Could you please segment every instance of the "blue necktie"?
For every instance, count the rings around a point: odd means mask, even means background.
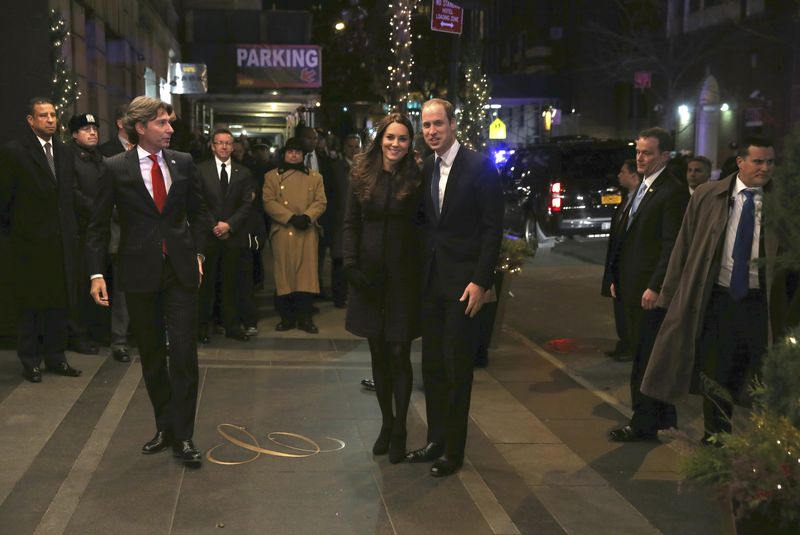
[[[643,180],[636,194],[631,203],[630,210],[628,216],[627,228],[629,228],[632,222],[634,215],[638,209],[639,205],[647,190],[647,185]]]
[[[440,168],[441,161],[441,157],[437,156],[435,161],[431,184],[431,194],[435,212],[436,217],[438,219],[440,215],[439,194]]]
[[[732,255],[733,265],[729,290],[732,297],[735,301],[739,301],[746,296],[749,288],[749,281],[750,263],[755,225],[755,213],[754,190],[746,189],[742,191],[746,198],[743,205],[737,229]]]

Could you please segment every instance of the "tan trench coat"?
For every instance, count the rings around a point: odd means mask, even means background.
[[[276,169],[266,173],[262,195],[265,210],[273,222],[270,229],[270,238],[274,260],[274,274],[278,296],[294,292],[319,293],[318,266],[318,243],[321,230],[316,220],[325,212],[327,202],[324,190],[322,177],[317,171],[312,171],[308,174],[291,169],[281,173]],[[298,230],[287,223],[292,215],[308,215],[313,223],[307,230]]]
[[[677,403],[689,393],[695,370],[695,345],[700,334],[711,291],[718,276],[728,217],[731,183],[737,178],[735,173],[721,180],[704,184],[697,188],[688,205],[679,234],[671,255],[663,286],[657,302],[658,307],[667,309],[666,315],[655,342],[640,390],[646,395],[671,403]],[[766,258],[766,295],[771,308],[771,291],[774,279],[774,263],[778,245],[776,233],[768,225],[762,225]]]

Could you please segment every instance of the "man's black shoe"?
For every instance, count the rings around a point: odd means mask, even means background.
[[[53,373],[69,377],[78,377],[82,375],[82,371],[74,368],[69,365],[66,361],[62,361],[52,368],[48,367],[48,371],[50,371]]]
[[[442,456],[444,450],[443,445],[439,443],[432,442],[420,449],[409,452],[405,455],[406,462],[413,463],[433,462]]]
[[[68,349],[78,353],[85,354],[95,355],[99,353],[99,347],[84,338],[78,338],[72,340],[69,345]]]
[[[310,334],[318,334],[319,331],[316,325],[311,321],[302,321],[298,323],[298,328]]]
[[[201,455],[194,445],[191,439],[185,440],[173,444],[173,453],[175,457],[181,460],[188,466],[199,467],[202,461]]]
[[[225,337],[228,338],[237,340],[245,342],[249,340],[249,335],[245,334],[243,330],[239,329],[240,330],[230,330],[226,331]]]
[[[366,389],[371,391],[375,391],[376,389],[375,384],[373,379],[362,379],[360,384]]]
[[[206,344],[210,343],[210,339],[208,331],[208,327],[204,327],[200,327],[198,331],[198,341],[201,343]]]
[[[347,307],[347,306],[346,302],[335,302],[334,305],[335,308],[340,309],[346,309]]]
[[[142,446],[142,454],[152,454],[160,452],[170,447],[173,443],[173,437],[171,431],[157,431],[154,437]]]
[[[609,432],[609,436],[612,441],[619,442],[637,442],[654,440],[658,437],[656,433],[647,433],[634,430],[631,426],[627,425],[621,428],[615,429]]]
[[[295,328],[296,325],[294,323],[284,322],[283,321],[276,325],[276,331],[282,332],[283,331],[287,331]]]
[[[128,350],[125,348],[120,348],[112,350],[112,355],[114,359],[119,362],[125,363],[129,363],[131,359]]]
[[[42,380],[42,376],[40,368],[38,366],[28,367],[26,366],[24,369],[23,374],[26,380],[33,383],[40,383]]]
[[[447,456],[442,456],[434,462],[430,470],[431,477],[445,477],[456,473],[463,465],[463,460],[454,458],[450,458]]]

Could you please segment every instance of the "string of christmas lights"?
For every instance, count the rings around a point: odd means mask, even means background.
[[[390,33],[391,53],[395,60],[394,65],[388,65],[389,76],[387,87],[387,101],[392,104],[393,108],[404,111],[410,96],[410,86],[414,63],[412,49],[412,37],[411,18],[419,0],[396,0],[388,6],[393,12],[390,22]]]
[[[459,119],[461,142],[471,149],[480,151],[486,148],[486,130],[488,129],[486,109],[488,104],[490,89],[487,76],[481,72],[479,60],[476,64],[466,66],[464,75],[465,97],[461,107],[461,115]]]
[[[49,18],[50,26],[50,35],[53,59],[53,74],[51,96],[55,106],[57,114],[60,120],[68,107],[80,97],[81,93],[78,89],[78,82],[76,74],[69,68],[63,55],[63,46],[71,33],[66,29],[66,24],[58,10],[51,9]]]

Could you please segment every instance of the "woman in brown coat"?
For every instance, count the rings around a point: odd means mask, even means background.
[[[344,243],[343,259],[346,274],[351,287],[348,296],[346,327],[349,332],[368,339],[371,356],[373,379],[382,416],[382,428],[372,450],[377,455],[389,453],[390,462],[397,463],[404,459],[406,440],[406,418],[412,387],[412,371],[410,361],[410,344],[419,334],[419,244],[414,219],[419,204],[421,180],[410,148],[413,137],[413,127],[405,116],[393,112],[378,124],[375,139],[365,153],[357,156],[353,167],[343,229]]]
[[[312,295],[319,292],[317,253],[320,229],[317,221],[326,208],[326,199],[321,174],[307,170],[303,164],[303,149],[299,140],[293,138],[288,140],[284,148],[283,160],[279,167],[266,174],[263,189],[263,201],[265,210],[273,222],[270,229],[270,241],[274,258],[274,273],[277,295],[276,305],[282,321],[275,327],[279,332],[297,327],[309,333],[315,334],[319,331],[312,321]]]

